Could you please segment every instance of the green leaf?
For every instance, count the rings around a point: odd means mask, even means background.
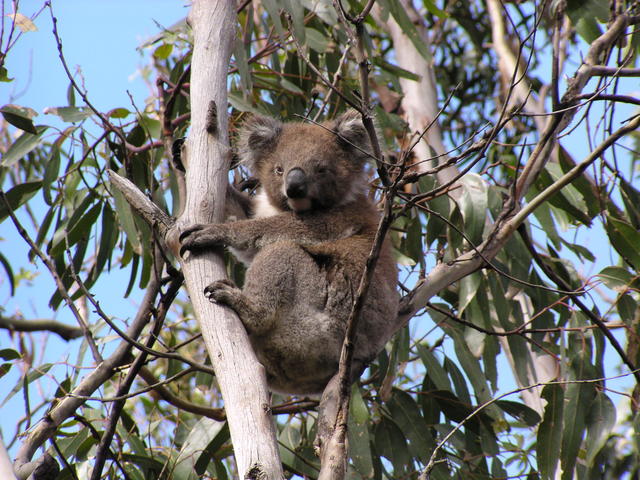
[[[140,115],[138,120],[140,125],[143,127],[145,132],[147,132],[150,137],[157,138],[161,138],[161,124],[159,120],[151,117],[147,115]]]
[[[621,293],[626,291],[634,278],[630,272],[623,267],[613,266],[609,266],[601,270],[597,275],[608,288]]]
[[[156,48],[153,53],[153,57],[160,60],[166,60],[170,56],[173,51],[173,44],[168,43],[164,43]]]
[[[4,193],[6,199],[12,211],[16,210],[34,196],[37,191],[42,187],[42,181],[34,181],[30,182],[26,182],[15,186],[9,191]],[[4,221],[9,215],[9,211],[5,202],[0,202],[0,222]]]
[[[605,0],[567,0],[567,13],[573,24],[575,25],[578,32],[584,39],[587,43],[591,43],[600,35],[595,33],[600,31],[598,24],[598,20],[603,23],[608,22],[610,13],[608,6],[609,2]],[[583,25],[581,28],[581,21]]]
[[[235,40],[233,52],[235,60],[235,65],[238,71],[240,78],[240,84],[245,95],[249,97],[253,88],[253,84],[246,51],[244,41],[242,37],[238,35]]]
[[[625,208],[627,214],[632,224],[636,229],[640,229],[640,192],[634,188],[632,184],[628,183],[622,176],[620,179],[620,192]]]
[[[8,83],[13,81],[13,78],[9,78],[8,75],[8,71],[4,66],[0,67],[0,82]]]
[[[411,395],[401,390],[394,389],[391,400],[387,404],[391,418],[395,424],[399,427],[403,434],[409,442],[409,450],[413,456],[420,459],[422,463],[426,464],[435,446],[433,440],[429,434],[425,421],[420,412],[418,405]]]
[[[301,4],[299,0],[282,0],[282,6],[290,15],[294,33],[300,43],[304,44],[306,39],[305,24],[304,20],[305,18],[303,5]]]
[[[401,78],[404,78],[415,81],[420,81],[421,76],[386,61],[381,57],[376,56],[372,58],[372,63],[377,66],[381,68],[381,69]]]
[[[66,249],[76,244],[82,240],[88,240],[91,230],[99,215],[102,206],[98,203],[94,204],[87,212],[88,207],[96,200],[92,195],[88,195],[76,208],[68,222],[62,225],[56,232],[50,246],[49,254],[54,257],[60,254]]]
[[[572,369],[578,382],[569,384],[566,393],[566,405],[564,413],[561,449],[562,480],[572,480],[574,476],[574,470],[584,436],[590,406],[593,402],[595,391],[594,384],[579,381],[588,378],[591,369],[585,352],[580,352],[572,362]]]
[[[27,155],[41,144],[42,137],[48,128],[47,126],[38,126],[36,127],[37,134],[33,134],[25,132],[16,140],[11,145],[7,150],[3,156],[1,165],[5,167],[10,166]]]
[[[0,111],[7,122],[24,131],[35,135],[39,134],[31,119],[38,115],[33,109],[16,105],[8,104],[0,108]]]
[[[579,221],[585,225],[590,226],[592,217],[582,196],[574,185],[570,184],[564,187],[549,198],[549,203],[554,207],[566,213],[571,220],[571,224]],[[545,188],[560,178],[565,174],[557,163],[547,163],[538,180]]]
[[[559,446],[561,441],[564,403],[564,391],[562,386],[557,384],[549,384],[544,387],[542,391],[542,397],[547,403],[545,407],[542,423],[538,429],[537,438],[537,454],[536,456],[539,470],[543,479],[551,479],[555,478],[555,473],[560,456],[560,451]]]
[[[640,245],[640,232],[627,222],[616,218],[607,214],[607,220],[605,224],[605,228],[609,237],[611,244],[624,260],[636,270],[640,270],[640,248],[637,247]]]
[[[480,273],[475,272],[462,278],[459,282],[459,294],[458,292],[459,299],[458,312],[461,314],[468,306],[475,296],[481,283],[482,278]]]
[[[109,111],[107,114],[110,118],[122,119],[126,117],[132,113],[129,110],[125,108],[119,107],[120,108],[115,108]]]
[[[103,269],[106,263],[111,257],[115,246],[117,242],[118,234],[115,223],[115,215],[110,205],[105,202],[102,213],[101,235],[95,266],[95,276],[97,277]]]
[[[13,349],[8,348],[6,349],[0,349],[0,358],[7,361],[15,360],[21,358],[21,354],[15,350]]]
[[[207,417],[201,417],[191,429],[178,454],[173,472],[173,478],[180,479],[196,479],[200,478],[196,471],[196,464],[201,456],[206,452],[209,444],[213,441],[226,424],[226,422],[217,421]]]
[[[429,12],[438,17],[442,19],[446,19],[450,16],[444,11],[438,8],[434,1],[432,0],[423,0],[423,3],[425,7]]]
[[[355,384],[352,388],[348,429],[349,450],[349,454],[356,470],[361,474],[363,478],[373,478],[374,470],[371,449],[371,443],[368,426],[370,419],[369,412],[358,387]]]
[[[505,400],[498,400],[496,403],[502,410],[523,422],[528,426],[533,427],[537,425],[541,420],[540,416],[536,411],[524,404],[517,402]]]
[[[463,193],[460,198],[459,203],[460,210],[463,216],[466,236],[475,246],[482,242],[484,228],[487,220],[488,196],[487,184],[480,175],[473,173],[468,173],[461,179],[464,186]]]
[[[134,214],[130,206],[126,200],[118,190],[115,187],[112,191],[114,199],[115,208],[120,225],[127,235],[127,239],[131,246],[134,252],[138,255],[142,255],[142,245],[141,245],[137,229],[133,216]]]
[[[53,183],[57,180],[60,168],[61,160],[60,150],[57,144],[54,144],[51,148],[50,154],[46,166],[43,181],[43,194],[47,205],[51,206],[53,203],[51,196],[51,188]]]
[[[15,281],[12,268],[6,257],[0,252],[0,262],[3,266],[7,276],[7,280],[9,284],[10,294],[12,297],[15,293]]]
[[[0,408],[4,406],[13,396],[23,388],[25,388],[30,384],[44,375],[52,368],[53,364],[49,363],[45,363],[34,368],[27,373],[26,377],[22,377],[18,381],[14,387],[0,404]]]
[[[330,45],[331,39],[323,34],[319,31],[310,27],[305,28],[306,40],[306,44],[313,50],[319,53],[325,53]]]
[[[77,107],[67,106],[65,107],[50,107],[44,110],[46,114],[51,114],[55,115],[59,117],[65,122],[75,123],[80,122],[91,116],[93,114],[92,110],[88,107]]]
[[[620,317],[622,321],[626,323],[629,327],[633,327],[637,312],[638,312],[638,304],[631,295],[625,294],[618,297],[616,304],[616,308]]]
[[[616,421],[616,408],[610,398],[601,391],[597,391],[590,408],[587,420],[587,433],[586,442],[587,454],[586,461],[587,465],[591,465],[595,457],[600,451],[607,441],[610,433],[615,425]]]
[[[451,390],[451,383],[446,371],[440,364],[433,352],[420,343],[418,346],[418,352],[426,369],[426,374],[431,380],[433,382],[437,389],[444,390]]]
[[[383,417],[381,421],[376,425],[374,434],[375,440],[376,451],[379,455],[383,456],[393,464],[395,477],[399,477],[399,475],[410,462],[411,458],[407,447],[407,443],[405,437],[395,423]]]
[[[286,38],[286,34],[281,21],[280,10],[280,6],[278,0],[262,0],[262,3],[270,18],[275,28],[277,33],[280,37],[282,39]]]

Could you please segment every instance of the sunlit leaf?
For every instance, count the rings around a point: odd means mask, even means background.
[[[57,116],[61,118],[64,122],[68,122],[73,123],[80,122],[91,116],[93,114],[92,110],[88,107],[78,107],[67,106],[63,107],[49,107],[44,110],[44,114],[52,114]]]
[[[16,12],[17,13],[7,14],[7,16],[11,18],[17,27],[23,32],[37,31],[37,28],[31,19],[20,13]]]
[[[127,117],[127,116],[131,114],[131,113],[128,109],[120,107],[121,108],[116,108],[109,111],[107,114],[110,118],[122,119]]]
[[[153,55],[156,59],[161,60],[165,60],[170,56],[173,51],[173,44],[166,43],[159,46],[154,50]]]
[[[173,472],[174,478],[201,478],[195,471],[196,464],[201,455],[206,452],[208,446],[216,437],[226,424],[226,422],[217,421],[207,417],[201,417],[191,429],[179,452]]]

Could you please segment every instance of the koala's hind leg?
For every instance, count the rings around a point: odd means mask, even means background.
[[[264,329],[269,327],[263,324],[269,319],[269,312],[248,298],[232,281],[224,279],[212,283],[205,288],[204,293],[211,302],[219,303],[227,306],[236,312],[247,329]]]

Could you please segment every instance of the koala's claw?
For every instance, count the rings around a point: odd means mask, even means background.
[[[230,280],[224,278],[222,280],[216,281],[205,287],[204,292],[205,296],[213,303],[219,303],[230,304],[233,297],[242,291]]]
[[[198,224],[190,227],[182,231],[179,236],[179,241],[181,245],[179,253],[182,258],[184,255],[187,251],[193,251],[197,250],[199,246],[197,241],[197,237],[194,234],[203,230],[205,225]]]

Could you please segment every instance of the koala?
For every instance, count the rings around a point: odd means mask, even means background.
[[[251,199],[250,218],[226,223],[190,226],[180,234],[181,256],[225,245],[248,266],[242,290],[228,280],[217,281],[206,287],[205,294],[211,301],[228,306],[235,311],[246,328],[252,345],[266,372],[269,387],[276,392],[307,395],[321,393],[337,371],[347,322],[378,225],[379,213],[366,194],[365,166],[370,146],[367,133],[357,112],[349,111],[332,121],[319,125],[294,122],[283,123],[270,117],[254,116],[245,123],[238,140],[238,154],[258,179],[260,187]],[[366,366],[382,349],[394,331],[398,302],[396,266],[389,245],[385,240],[361,314],[354,346],[353,380],[358,378]]]

